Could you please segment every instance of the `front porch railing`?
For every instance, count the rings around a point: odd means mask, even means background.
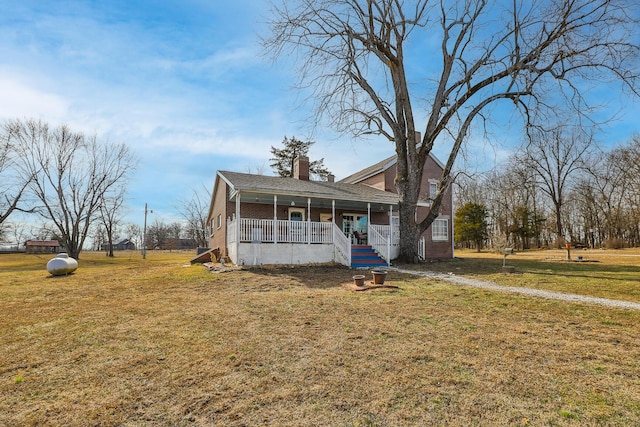
[[[369,225],[368,244],[388,263],[390,263],[390,247],[388,237],[388,226],[379,226]],[[381,227],[386,227],[387,232],[386,233],[387,236],[382,235],[379,230],[385,230]]]
[[[278,220],[274,222],[275,220],[242,218],[240,222],[240,242],[281,243],[308,243],[312,244],[323,243],[333,243],[332,228],[332,223],[324,222],[298,221]]]
[[[333,236],[334,246],[337,254],[343,258],[344,264],[350,266],[351,264],[351,242],[348,236],[345,235],[342,231],[337,225],[333,224]]]
[[[297,221],[243,218],[239,221],[232,219],[227,220],[227,235],[229,244],[235,243],[237,248],[239,243],[275,243],[318,244],[334,244],[336,261],[351,265],[351,240],[336,224],[327,222]],[[398,256],[399,240],[399,227],[394,223],[393,233],[388,225],[369,224],[367,236],[368,243],[388,262]],[[420,257],[424,259],[425,243],[423,239],[419,245]]]
[[[384,225],[370,224],[368,228],[375,230],[385,241],[389,239],[390,229],[390,225]],[[398,224],[393,223],[393,231],[391,243],[392,246],[399,246],[399,228]]]

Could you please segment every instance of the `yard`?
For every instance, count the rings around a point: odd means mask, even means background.
[[[186,266],[191,253],[167,253],[151,251],[143,261],[138,253],[120,252],[114,260],[101,254],[83,253],[76,274],[51,278],[44,268],[48,255],[0,255],[0,425],[143,426],[413,426],[436,425],[574,426],[595,425],[635,426],[640,424],[640,312],[541,299],[463,287],[392,272],[386,280],[399,288],[355,292],[347,288],[355,271],[344,267],[279,267],[212,273],[200,266]],[[502,256],[464,252],[460,260],[422,265],[426,269],[472,275],[512,286],[525,286],[640,302],[640,251],[584,252],[599,263],[563,263],[563,251],[514,254],[506,262],[516,267],[516,274],[501,275]]]

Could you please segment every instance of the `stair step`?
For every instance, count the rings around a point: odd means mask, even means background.
[[[354,268],[377,267],[388,266],[387,262],[379,256],[377,252],[369,245],[352,245],[351,257],[352,259],[351,266]]]
[[[371,252],[375,253],[375,250],[372,248],[352,248],[352,253],[362,253],[362,252],[366,253]]]
[[[371,260],[367,261],[352,261],[352,267],[375,267],[388,266],[388,265],[384,260],[380,260],[376,261],[374,260]]]

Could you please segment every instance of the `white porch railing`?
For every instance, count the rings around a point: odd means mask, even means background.
[[[419,241],[418,244],[418,255],[420,259],[424,261],[425,260],[426,252],[426,240],[424,236],[422,236]]]
[[[323,222],[299,221],[277,220],[274,228],[274,221],[265,219],[256,219],[242,218],[240,222],[240,242],[283,243],[332,243],[333,239],[331,227],[333,223]]]
[[[386,262],[390,264],[390,247],[388,241],[388,226],[370,225],[368,235],[368,243]],[[386,228],[386,237],[379,231],[385,231]]]
[[[342,257],[345,265],[350,266],[351,264],[351,242],[349,238],[342,231],[337,225],[333,224],[333,240],[334,246],[338,255]]]
[[[351,265],[351,241],[336,224],[327,222],[296,221],[242,218],[239,222],[234,219],[227,220],[227,235],[229,244],[259,243],[286,243],[309,244],[332,244],[335,249],[335,260],[346,265]],[[395,223],[391,234],[389,225],[368,224],[367,242],[388,262],[398,256],[399,244],[399,228]],[[425,259],[425,241],[423,237],[419,242],[418,253],[421,259]],[[240,227],[239,234],[237,227]]]
[[[388,240],[390,232],[390,228],[389,225],[382,225],[370,224],[368,228],[375,230],[383,239]],[[399,242],[399,227],[394,224],[394,228],[393,239],[391,243],[393,245],[397,245]]]

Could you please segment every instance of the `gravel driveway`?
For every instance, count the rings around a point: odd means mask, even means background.
[[[424,277],[440,279],[456,285],[467,286],[503,292],[509,292],[533,296],[542,298],[582,303],[594,304],[611,307],[635,310],[640,310],[640,303],[579,295],[528,288],[506,286],[502,286],[495,283],[471,278],[442,273],[390,268],[395,271]]]

